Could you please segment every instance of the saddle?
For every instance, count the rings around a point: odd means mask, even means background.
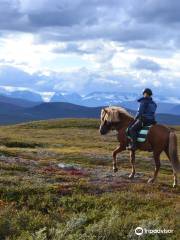
[[[137,142],[141,142],[141,143],[146,141],[147,136],[150,128],[151,128],[152,125],[147,125],[149,126],[143,126],[142,128],[138,133]],[[128,129],[129,131],[128,127],[126,130],[126,134],[129,140],[130,138],[131,140],[131,135],[130,137],[129,133]]]

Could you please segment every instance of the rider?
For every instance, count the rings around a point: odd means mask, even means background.
[[[153,100],[151,96],[153,94],[151,89],[147,88],[143,90],[143,97],[139,99],[138,100],[138,101],[140,104],[139,108],[134,120],[129,127],[129,133],[132,139],[131,145],[127,148],[130,150],[136,150],[137,146],[137,136],[139,131],[142,127],[143,126],[148,125],[155,124],[155,113],[157,106],[155,102]]]

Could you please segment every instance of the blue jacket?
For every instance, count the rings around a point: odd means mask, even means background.
[[[138,101],[140,104],[138,111],[136,115],[135,119],[137,119],[141,117],[145,117],[146,120],[155,120],[155,112],[157,108],[157,104],[155,103],[151,97],[143,97],[139,99],[138,100]]]

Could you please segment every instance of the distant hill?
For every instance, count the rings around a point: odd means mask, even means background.
[[[25,108],[12,104],[4,102],[0,102],[0,123],[1,125],[12,124],[16,123],[25,122],[29,121],[29,118],[24,115],[24,112]]]
[[[177,105],[174,107],[172,109],[173,114],[175,114],[180,115],[180,104],[178,105]]]
[[[24,108],[19,106],[17,106],[13,104],[2,102],[0,102],[0,114],[21,114],[24,110]]]
[[[36,102],[23,99],[17,98],[13,98],[8,96],[2,95],[0,95],[0,103],[7,103],[22,107],[32,107],[39,104],[39,102]]]
[[[180,125],[180,117],[179,115],[165,114],[157,114],[157,117],[156,118],[159,123],[167,124],[168,125]]]
[[[36,120],[42,120],[62,118],[100,118],[100,112],[102,108],[103,107],[87,107],[73,104],[64,102],[58,103],[42,103],[36,106],[30,107],[22,107],[7,103],[1,102],[0,103],[0,125],[18,123]],[[180,124],[180,117],[175,115],[165,114],[157,114],[157,120],[160,122],[165,124],[178,125]],[[133,114],[136,113],[132,110],[127,110]]]
[[[29,109],[25,110],[26,115],[29,114],[32,118],[33,116],[36,118],[41,119],[60,118],[97,118],[100,116],[100,112],[102,108],[103,107],[87,107],[73,104],[69,103],[61,102],[59,103],[56,102],[52,103],[43,103],[39,105]]]

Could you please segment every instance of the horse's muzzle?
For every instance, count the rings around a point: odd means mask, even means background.
[[[99,130],[100,134],[103,135],[107,134],[109,130],[110,129],[106,126],[101,126]]]
[[[105,135],[107,133],[101,128],[100,127],[99,131],[101,135]]]

